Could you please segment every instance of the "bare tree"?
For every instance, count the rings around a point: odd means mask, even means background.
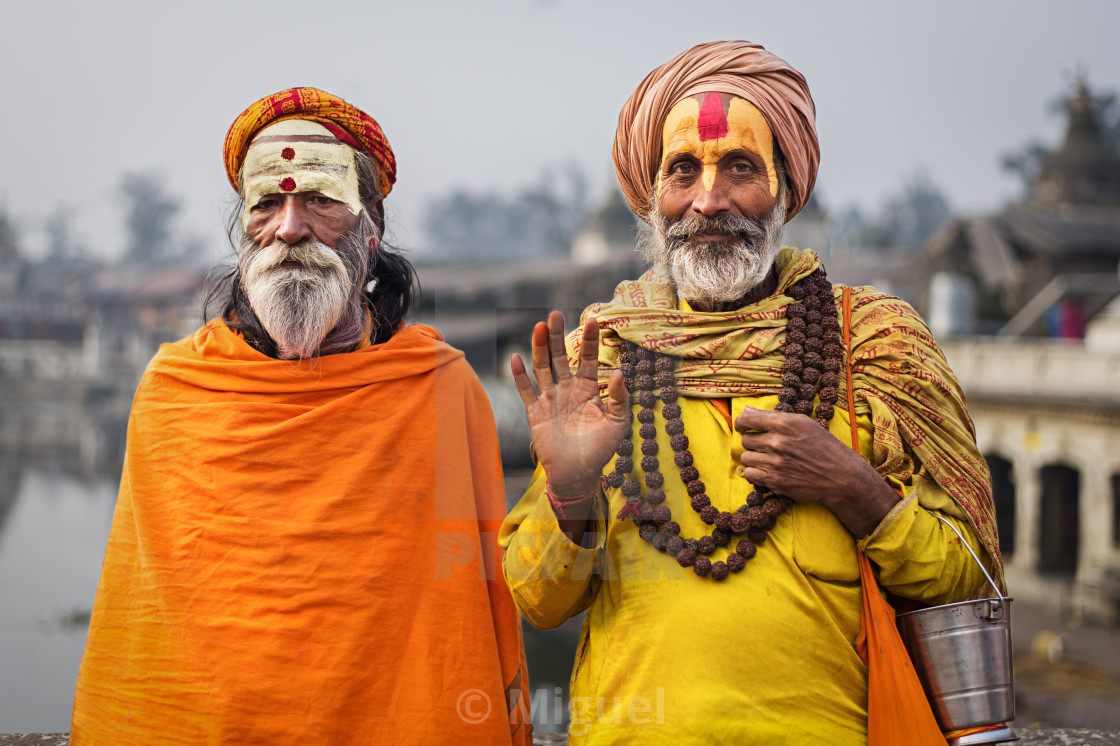
[[[572,240],[588,216],[587,181],[578,167],[569,164],[558,168],[545,170],[534,183],[509,196],[491,192],[477,192],[460,189],[429,201],[425,208],[424,227],[432,250],[429,254],[444,259],[469,259],[475,261],[520,261],[549,256],[565,255],[569,250]]]
[[[128,173],[121,178],[120,189],[125,207],[125,219],[128,236],[124,258],[126,262],[143,263],[154,263],[178,258],[181,254],[180,247],[174,236],[173,221],[182,208],[181,201],[167,193],[161,180],[153,173]]]
[[[880,245],[904,247],[914,250],[920,249],[928,240],[953,214],[947,197],[932,181],[926,172],[920,171],[903,186],[901,193],[888,199],[875,225],[875,230],[880,233]]]
[[[9,215],[5,204],[0,203],[0,268],[13,266],[21,257],[18,232]]]
[[[836,222],[833,238],[834,245],[852,248],[900,248],[918,251],[944,223],[952,217],[951,206],[944,192],[933,182],[925,171],[919,170],[903,186],[900,192],[887,198],[873,218],[866,217],[858,208],[853,207],[842,213]]]
[[[75,208],[66,204],[58,204],[44,221],[44,230],[47,240],[47,260],[53,262],[73,260],[84,253],[85,248],[75,234],[73,223]]]

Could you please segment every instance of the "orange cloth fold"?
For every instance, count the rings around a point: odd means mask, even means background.
[[[868,746],[893,746],[897,744],[912,746],[945,746],[947,740],[942,734],[903,642],[895,627],[895,611],[882,596],[865,553],[859,552],[858,558],[862,588],[861,628],[855,643],[856,651],[868,668]]]
[[[463,357],[426,326],[405,326],[388,342],[298,365],[265,357],[221,322],[212,322],[189,338],[160,348],[134,397],[121,487],[75,695],[71,744],[427,744],[441,742],[530,744],[528,683],[516,610],[501,575],[496,535],[506,510],[497,438],[486,394]]]

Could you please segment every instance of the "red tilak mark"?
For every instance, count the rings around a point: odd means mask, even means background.
[[[295,152],[293,148],[289,147],[285,147],[280,154],[282,158],[289,161],[293,160],[295,156]]]
[[[705,98],[699,115],[698,126],[700,140],[704,141],[716,139],[726,136],[730,132],[719,94],[714,92],[709,92]]]
[[[296,186],[294,179],[290,177],[286,177],[280,182],[279,186],[282,191],[286,192],[290,192],[295,190]]]

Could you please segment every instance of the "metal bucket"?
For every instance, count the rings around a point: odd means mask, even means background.
[[[898,615],[896,624],[940,726],[946,732],[1006,723],[1014,718],[1014,703],[1010,606],[1011,599],[1003,597],[971,548],[954,526],[940,515],[932,514],[951,528],[980,567],[998,597],[944,605]],[[1004,728],[978,740],[971,737],[953,741],[959,743],[993,743],[1017,739],[1009,729]]]

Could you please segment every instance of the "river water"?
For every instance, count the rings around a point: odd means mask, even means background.
[[[84,406],[63,401],[31,403],[23,400],[17,387],[8,380],[0,407],[0,733],[68,731],[72,695],[115,502],[123,451],[127,404],[102,402]]]
[[[0,732],[68,731],[72,691],[85,641],[87,626],[115,501],[116,483],[108,479],[81,479],[36,468],[21,471],[14,496],[0,528]]]

